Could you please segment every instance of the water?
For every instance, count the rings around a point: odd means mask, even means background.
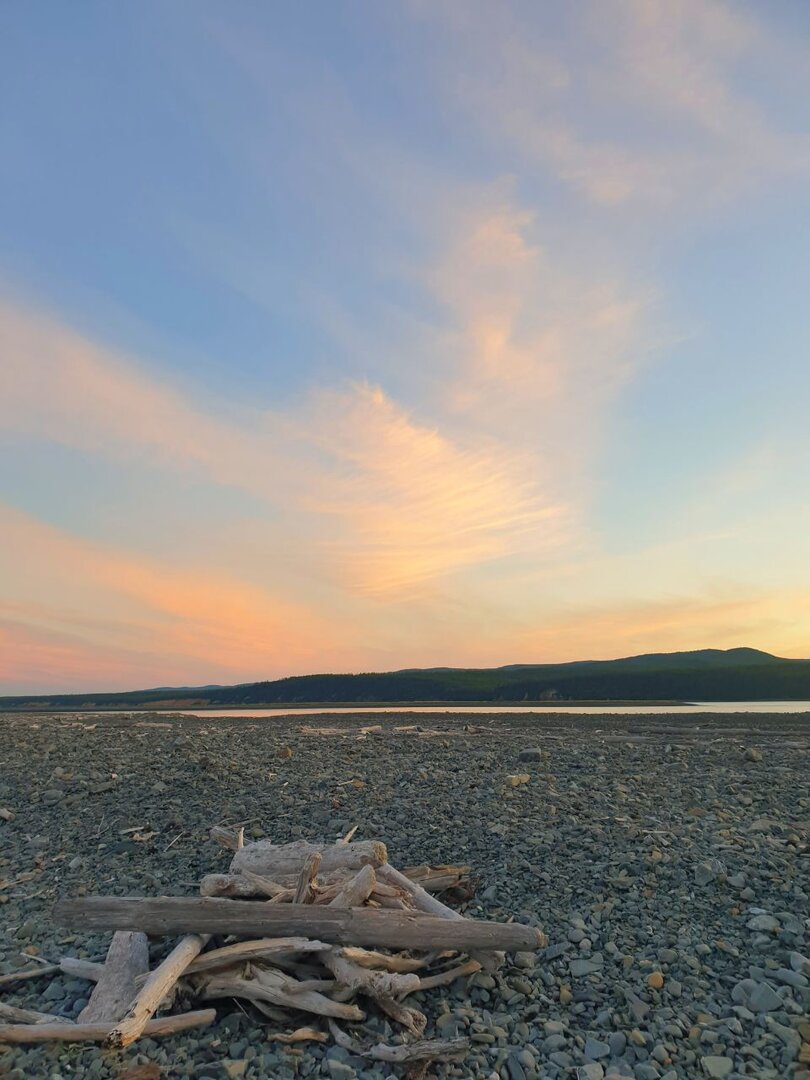
[[[187,710],[180,708],[169,710],[154,710],[155,715],[175,715],[179,713],[199,717],[240,717],[307,716],[327,713],[376,714],[392,713],[473,715],[488,714],[546,714],[556,712],[587,714],[652,715],[711,713],[725,714],[740,713],[768,714],[773,713],[784,714],[810,712],[810,700],[798,701],[696,702],[680,705],[579,705],[567,706],[557,703],[547,706],[508,706],[486,705],[477,706],[444,704],[432,706],[423,706],[404,704],[393,706],[357,706],[337,704],[300,708],[281,705],[273,708],[228,708],[201,710]]]

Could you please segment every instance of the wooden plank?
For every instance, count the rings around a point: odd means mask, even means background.
[[[187,932],[232,934],[240,936],[270,936],[301,935],[336,944],[380,946],[403,949],[505,950],[510,951],[537,949],[542,945],[543,935],[535,929],[518,923],[506,924],[461,919],[449,920],[408,912],[363,908],[337,909],[323,906],[259,903],[219,898],[186,897],[128,898],[100,896],[61,900],[54,908],[54,918],[58,925],[79,929],[139,930],[156,935]]]

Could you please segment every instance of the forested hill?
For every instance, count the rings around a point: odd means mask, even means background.
[[[491,669],[432,668],[361,674],[317,674],[224,687],[183,687],[112,693],[0,697],[0,709],[38,708],[163,707],[249,706],[314,703],[483,702],[581,701],[768,700],[810,699],[810,660],[785,660],[754,649],[740,648],[646,655],[607,661],[580,661],[561,664],[513,665]]]

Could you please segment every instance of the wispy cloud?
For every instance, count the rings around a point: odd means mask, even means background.
[[[663,207],[687,197],[697,204],[746,189],[766,177],[804,174],[810,167],[810,138],[782,126],[779,114],[743,86],[745,66],[776,47],[767,30],[748,14],[713,0],[683,0],[655,5],[644,0],[619,0],[610,6],[610,18],[600,0],[564,9],[548,7],[543,18],[523,18],[512,5],[458,5],[451,3],[415,4],[420,14],[443,27],[448,42],[436,74],[446,94],[484,133],[532,163],[556,172],[559,179],[597,204]],[[582,46],[576,51],[564,46],[573,34]]]

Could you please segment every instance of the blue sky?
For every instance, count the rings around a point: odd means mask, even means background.
[[[186,3],[8,5],[0,15],[0,138],[0,451],[0,684],[9,691],[241,680],[307,670],[540,661],[745,643],[790,655],[810,655],[810,573],[807,566],[810,365],[807,360],[809,110],[806,5],[629,0],[563,5],[410,2],[297,5]]]

